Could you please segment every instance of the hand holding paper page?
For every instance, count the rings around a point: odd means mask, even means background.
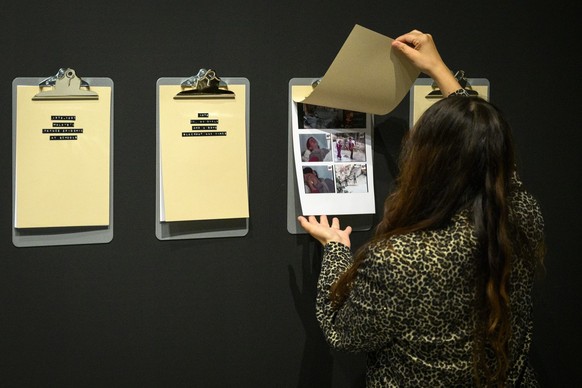
[[[305,99],[294,101],[308,104],[382,115],[389,113],[401,102],[420,73],[411,63],[394,52],[391,45],[393,39],[360,26],[356,25],[317,87]]]

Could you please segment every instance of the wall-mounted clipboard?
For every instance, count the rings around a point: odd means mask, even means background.
[[[288,163],[287,186],[287,229],[290,234],[306,234],[305,230],[301,227],[297,220],[297,216],[304,215],[302,208],[299,191],[300,189],[297,180],[295,161],[293,131],[293,88],[296,87],[302,87],[316,85],[318,80],[317,78],[292,78],[289,83],[289,109],[288,132]],[[368,231],[372,226],[373,218],[373,214],[345,214],[340,216],[343,225],[350,225],[354,231]],[[372,121],[371,126],[373,129],[373,115],[369,115],[369,119]],[[316,196],[321,194],[312,194]]]
[[[42,78],[16,78],[13,82],[13,215],[12,234],[13,244],[18,247],[109,243],[113,236],[113,81],[108,78],[79,78],[73,69],[60,69],[55,76]]]
[[[158,79],[156,88],[157,92],[156,207],[155,234],[159,240],[170,240],[233,237],[242,237],[248,233],[249,224],[248,192],[250,84],[247,78],[219,78],[221,88],[192,85],[191,80],[199,76],[201,72],[197,76],[186,78],[169,77]]]
[[[410,126],[412,127],[425,110],[442,98],[442,94],[438,89],[433,79],[429,78],[418,78],[414,83],[410,92],[410,114],[409,118]],[[488,101],[490,97],[490,84],[488,79],[482,78],[471,78],[467,79],[463,78],[460,81],[462,86],[468,91],[470,95],[480,96]]]

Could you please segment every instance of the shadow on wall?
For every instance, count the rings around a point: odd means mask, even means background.
[[[362,355],[351,354],[332,351],[327,343],[316,319],[315,308],[317,280],[321,269],[322,250],[318,242],[305,240],[309,236],[299,236],[297,241],[303,244],[303,251],[301,261],[301,275],[297,274],[292,266],[288,266],[290,286],[297,313],[305,330],[305,342],[301,364],[301,368],[298,381],[298,387],[315,387],[322,388],[338,386],[338,381],[334,381],[334,361],[341,370],[341,380],[351,387],[365,387],[365,364],[362,360]]]
[[[385,156],[390,174],[394,179],[398,176],[399,170],[398,162],[402,143],[409,129],[409,125],[407,121],[396,117],[389,117],[388,119],[376,125],[374,129],[375,130],[376,140],[379,136],[381,143],[377,142],[375,144],[376,151],[378,151]]]
[[[315,387],[320,388],[344,386],[354,388],[365,387],[365,355],[334,351],[328,345],[316,319],[315,310],[318,277],[321,269],[322,250],[318,242],[305,235],[299,235],[296,243],[301,244],[303,248],[300,273],[296,272],[293,266],[288,266],[290,290],[295,304],[295,308],[305,330],[305,342],[298,381],[298,387]],[[394,178],[398,175],[398,157],[402,140],[408,130],[408,123],[404,120],[398,118],[390,117],[385,121],[378,124],[375,129],[375,134],[382,140],[376,143],[377,150],[385,157],[390,175]]]

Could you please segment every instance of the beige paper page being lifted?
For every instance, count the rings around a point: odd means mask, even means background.
[[[358,25],[355,26],[319,84],[308,97],[301,101],[295,101],[309,104],[382,115],[389,113],[401,102],[420,73],[413,65],[393,51],[391,45],[392,39]]]
[[[160,216],[161,222],[248,218],[247,157],[245,85],[229,85],[229,90],[235,92],[235,99],[184,99],[176,100],[172,98],[183,89],[179,85],[159,85],[159,109],[161,178],[162,196]],[[226,131],[226,136],[205,136],[183,137],[182,132],[192,132],[191,120],[197,119],[199,113],[208,113],[208,119],[218,119],[217,131]]]
[[[99,96],[99,100],[32,101],[32,97],[39,92],[38,86],[17,86],[16,151],[15,228],[93,226],[105,226],[109,224],[110,206],[110,127],[111,87],[91,87]],[[74,133],[78,140],[49,140],[51,135],[67,135],[66,133],[60,134],[42,133],[42,129],[50,129],[54,121],[51,116],[75,116],[74,128],[83,129],[83,133]]]

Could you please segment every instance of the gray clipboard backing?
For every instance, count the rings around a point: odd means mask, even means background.
[[[249,218],[205,220],[166,222],[160,221],[160,183],[160,177],[161,157],[160,150],[159,85],[180,85],[187,77],[166,77],[158,79],[156,87],[156,208],[155,231],[156,236],[160,241],[171,240],[237,237],[242,237],[248,235],[249,225]],[[250,102],[250,83],[248,79],[244,78],[234,78],[220,77],[228,85],[245,85],[246,100],[246,127],[247,167],[247,182],[249,178],[249,161],[250,139],[249,124]]]
[[[299,196],[299,188],[297,183],[293,145],[293,134],[292,113],[291,104],[293,103],[292,96],[292,87],[296,85],[312,85],[318,78],[292,78],[289,83],[288,100],[289,98],[288,125],[288,164],[287,187],[287,229],[290,234],[307,234],[296,219],[301,215],[303,215]],[[354,231],[367,231],[371,229],[373,221],[373,214],[357,214],[355,215],[341,215],[342,225],[350,225]],[[373,115],[371,117],[373,121]]]
[[[101,86],[111,88],[110,114],[110,136],[109,195],[109,225],[105,226],[54,227],[32,228],[14,228],[16,196],[16,133],[17,103],[17,86],[38,86],[46,77],[39,78],[23,77],[14,79],[12,87],[13,104],[12,108],[13,118],[12,147],[13,162],[12,175],[12,212],[12,242],[17,247],[25,247],[93,244],[110,243],[113,238],[113,198],[114,182],[113,178],[114,132],[114,98],[113,81],[109,78],[82,78],[91,86]]]

